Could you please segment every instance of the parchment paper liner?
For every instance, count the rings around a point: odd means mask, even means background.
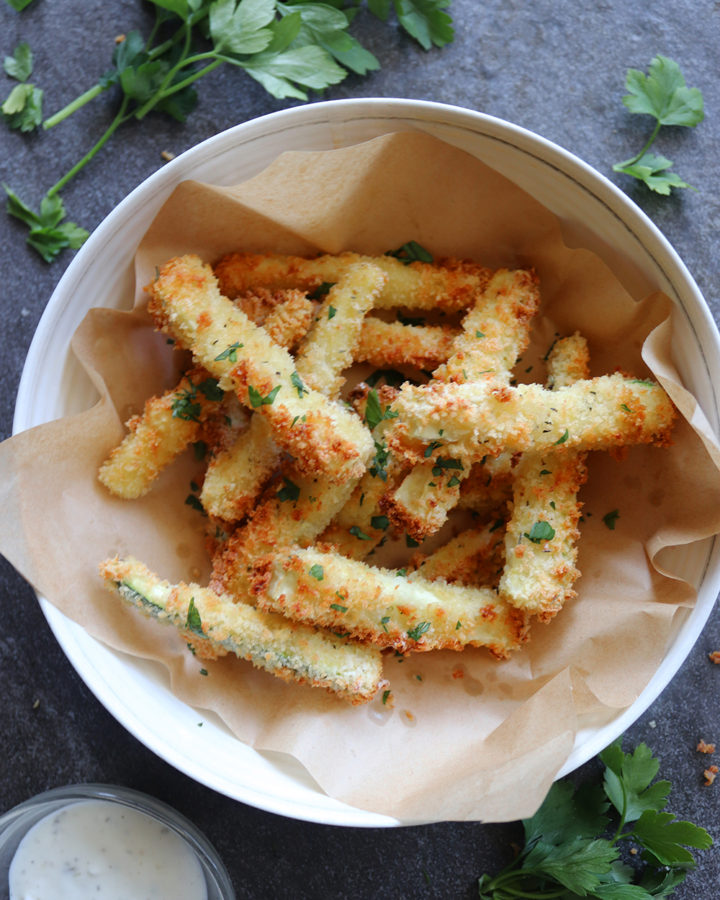
[[[135,312],[92,309],[74,337],[73,348],[99,391],[100,401],[88,411],[22,433],[0,445],[3,480],[0,549],[37,591],[111,647],[165,664],[174,693],[189,704],[217,712],[239,739],[261,750],[284,751],[301,761],[326,793],[347,803],[406,821],[511,820],[532,814],[571,751],[578,726],[603,724],[636,699],[663,658],[669,640],[694,601],[695,589],[683,579],[683,554],[675,549],[720,532],[720,449],[694,398],[683,389],[672,361],[670,303],[664,296],[631,297],[604,263],[589,251],[565,246],[557,220],[532,198],[464,152],[420,133],[399,133],[339,151],[285,153],[258,176],[231,189],[187,182],[176,189],[143,239],[136,258],[137,292]],[[350,708],[324,693],[283,683],[232,657],[208,664],[194,659],[173,629],[148,621],[118,604],[100,583],[96,565],[108,555],[132,552],[167,579],[205,579],[207,572],[198,513],[183,503],[197,465],[189,453],[164,474],[149,497],[129,503],[110,498],[94,477],[98,466],[123,434],[122,424],[152,393],[172,385],[178,364],[164,337],[153,333],[144,313],[143,287],[167,257],[192,250],[210,261],[233,249],[303,253],[348,249],[377,254],[413,238],[437,254],[474,258],[491,265],[533,265],[540,275],[544,302],[525,378],[545,377],[538,360],[554,334],[581,330],[590,342],[593,375],[620,369],[659,377],[682,413],[671,449],[633,448],[621,463],[607,454],[591,454],[581,541],[579,595],[549,626],[534,625],[530,645],[503,663],[479,650],[387,657],[385,668],[394,703]],[[604,526],[602,516],[615,508],[621,513],[613,531]],[[98,302],[129,306],[132,298],[105,298],[99,285]]]

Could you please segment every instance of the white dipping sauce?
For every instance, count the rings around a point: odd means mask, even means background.
[[[20,842],[9,871],[10,900],[159,900],[206,900],[207,895],[204,876],[194,851],[180,836],[163,824],[146,814],[118,803],[102,800],[87,800],[71,804],[47,816],[34,825]]]

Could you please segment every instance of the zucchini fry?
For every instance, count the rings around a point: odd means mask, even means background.
[[[494,274],[463,321],[461,333],[455,338],[449,359],[432,374],[437,381],[509,383],[512,367],[529,342],[530,323],[540,303],[537,276],[531,271],[501,269]],[[447,519],[448,512],[459,502],[461,484],[470,473],[470,466],[451,456],[420,463],[413,468],[393,492],[388,492],[382,502],[382,506],[397,527],[404,530],[419,541],[440,529]]]
[[[377,266],[371,263],[359,262],[351,265],[341,273],[337,282],[328,292],[311,328],[300,347],[296,359],[297,373],[305,384],[333,399],[338,396],[344,383],[342,372],[352,364],[354,349],[359,339],[365,315],[374,305],[387,281],[387,275]]]
[[[459,650],[467,646],[485,646],[498,658],[503,658],[525,640],[527,623],[525,616],[500,599],[491,588],[472,588],[414,577],[410,582],[402,572],[368,566],[360,561],[348,559],[334,552],[324,552],[312,547],[274,555],[256,564],[254,583],[258,606],[262,609],[279,612],[295,620],[323,626],[380,647],[390,647],[401,653],[437,649]]]
[[[100,571],[109,588],[117,593],[122,600],[149,616],[166,621],[190,633],[193,638],[230,651],[281,679],[323,688],[354,704],[368,702],[375,695],[382,681],[382,661],[380,652],[374,648],[350,643],[334,636],[233,601],[227,597],[195,584],[172,584],[161,579],[133,557],[115,558],[101,563]]]
[[[355,362],[366,362],[381,368],[411,365],[424,370],[433,369],[448,359],[452,350],[452,343],[458,333],[458,329],[443,325],[407,325],[400,322],[386,322],[375,316],[367,316],[364,322],[354,356]]]
[[[335,283],[349,265],[363,261],[379,266],[389,277],[386,286],[375,304],[380,308],[402,307],[451,311],[467,308],[473,297],[486,283],[492,274],[491,270],[470,261],[449,259],[440,260],[437,264],[414,262],[407,264],[391,256],[364,256],[350,251],[336,255],[321,255],[313,259],[292,256],[233,253],[220,260],[214,267],[223,294],[231,299],[259,287],[277,289],[297,287],[312,291],[324,285]]]
[[[380,507],[381,499],[390,486],[395,483],[400,474],[393,458],[389,456],[383,436],[393,421],[392,401],[398,393],[395,388],[385,385],[375,390],[361,383],[352,391],[351,398],[358,413],[369,426],[373,425],[372,431],[376,452],[373,461],[346,503],[321,535],[320,542],[333,546],[338,552],[350,558],[365,559],[386,537],[390,523]],[[368,404],[373,407],[368,413]]]
[[[528,452],[522,454],[515,469],[512,508],[505,535],[505,564],[499,587],[501,595],[511,604],[547,622],[561,609],[565,602],[575,596],[574,585],[580,573],[576,566],[581,506],[577,499],[578,489],[586,479],[585,452],[571,451],[550,451],[544,454]],[[559,389],[588,377],[589,354],[585,339],[576,334],[556,341],[549,355],[547,384]]]
[[[429,555],[416,554],[411,563],[413,569],[408,574],[408,580],[412,582],[418,577],[431,581],[440,579],[450,583],[473,585],[483,584],[495,588],[503,568],[504,556],[504,533],[502,527],[504,521],[486,524],[483,528],[471,528],[462,532]]]
[[[265,330],[255,324],[220,293],[212,270],[193,255],[174,259],[167,263],[149,288],[150,298],[148,307],[160,329],[171,334],[192,352],[218,380],[223,389],[234,388],[241,402],[266,416],[277,444],[296,458],[306,475],[320,472],[331,481],[342,482],[361,476],[372,453],[372,440],[368,431],[356,417],[339,403],[331,402],[321,394],[305,386],[297,373],[293,359],[287,351],[273,342]]]
[[[241,520],[249,513],[270,477],[280,463],[281,451],[273,440],[267,420],[259,415],[252,415],[248,429],[241,432],[230,447],[218,451],[209,461],[200,496],[201,502],[208,515],[230,522]],[[286,291],[264,320],[264,328],[277,344],[290,348],[308,332],[314,313],[314,306],[301,291]]]
[[[215,380],[203,368],[196,368],[186,374],[173,389],[146,401],[142,414],[131,418],[126,424],[129,430],[122,442],[114,448],[99,470],[98,478],[113,495],[125,499],[135,499],[145,495],[162,470],[168,465],[191,443],[200,437],[203,422],[222,400],[223,394]]]
[[[284,299],[275,306],[269,313],[262,324],[272,341],[281,346],[290,349],[296,346],[306,334],[311,326],[314,314],[314,303],[309,300],[303,291],[284,291]]]
[[[201,504],[209,516],[228,522],[240,521],[249,514],[267,482],[280,463],[281,452],[273,440],[267,418],[253,414],[248,428],[240,433],[232,446],[217,453],[208,464],[200,495]]]
[[[608,449],[631,444],[652,443],[666,446],[676,413],[670,399],[657,383],[613,374],[580,381],[552,392],[537,384],[523,384],[513,387],[476,383],[457,384],[435,383],[419,386],[404,386],[394,405],[401,418],[388,437],[391,449],[414,461],[423,459],[428,449],[468,461],[476,461],[502,451],[521,452],[528,450],[543,453],[555,448],[564,450]],[[440,427],[443,431],[442,440],[437,440]]]
[[[253,561],[279,548],[297,544],[304,546],[315,540],[349,499],[356,482],[347,482],[341,485],[332,484],[315,477],[307,477],[287,463],[281,470],[281,478],[269,487],[248,522],[236,530],[219,556],[213,560],[212,587],[226,592],[244,602],[252,602],[250,591],[250,579]]]

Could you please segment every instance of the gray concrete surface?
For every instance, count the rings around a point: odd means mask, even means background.
[[[619,184],[661,229],[686,262],[716,317],[720,316],[717,243],[720,208],[716,142],[720,139],[718,59],[720,5],[712,0],[656,0],[652,4],[581,0],[452,0],[457,40],[441,51],[423,52],[396,30],[381,26],[365,14],[357,29],[384,66],[367,78],[351,77],[325,94],[326,99],[370,96],[422,98],[470,107],[515,122],[575,153]],[[175,805],[208,834],[228,864],[240,898],[462,898],[476,896],[475,879],[484,871],[496,871],[511,857],[511,842],[520,840],[520,826],[454,823],[386,830],[342,829],[289,820],[236,803],[189,780],[145,749],[107,713],[72,669],[45,623],[32,591],[4,560],[0,560],[0,592],[3,626],[0,637],[1,719],[0,811],[46,788],[74,781],[117,782],[149,792]],[[158,116],[128,127],[62,194],[73,217],[92,230],[124,195],[162,165],[161,150],[177,153],[238,122],[285,107],[239,72],[219,70],[200,83],[201,104],[184,126]],[[676,678],[626,734],[626,747],[645,740],[662,761],[661,774],[673,782],[670,810],[704,825],[720,839],[720,782],[705,788],[701,774],[707,760],[694,750],[699,738],[720,742],[720,667],[710,664],[707,652],[720,648],[720,616],[716,611]],[[147,10],[136,0],[37,0],[22,14],[0,4],[0,52],[9,54],[20,39],[29,41],[35,53],[35,80],[45,87],[46,111],[56,110],[92,83],[107,67],[115,35],[148,23]],[[696,190],[661,198],[611,171],[611,164],[630,155],[645,139],[650,121],[628,115],[621,103],[626,68],[642,68],[659,52],[678,60],[689,83],[703,89],[708,119],[696,130],[670,129],[661,148]],[[0,377],[0,438],[11,433],[14,400],[23,362],[38,320],[71,254],[48,266],[25,247],[23,230],[0,214],[2,333]],[[0,126],[0,176],[22,196],[34,201],[67,167],[112,113],[114,97],[108,94],[47,135],[19,135]],[[711,900],[720,896],[720,859],[711,850],[675,896]],[[581,779],[594,777],[600,768],[594,760],[576,774]],[[13,84],[1,75],[3,97]]]

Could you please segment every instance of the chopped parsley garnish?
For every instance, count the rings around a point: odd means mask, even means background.
[[[324,578],[324,570],[322,565],[318,564],[315,564],[309,568],[309,574],[318,581],[322,581]]]
[[[524,535],[530,541],[538,544],[544,541],[552,540],[556,533],[552,526],[547,521],[539,521],[534,523],[529,532],[525,532]]]
[[[388,632],[387,625],[387,624],[390,620],[390,616],[385,616],[381,618],[380,623],[382,625],[383,629],[386,633]]]
[[[478,330],[476,330],[475,335],[475,337],[479,339],[485,337],[485,334],[482,332]]]
[[[458,485],[462,482],[461,481],[456,475],[453,475],[450,479],[447,484],[448,487],[453,487]]]
[[[188,421],[199,422],[202,409],[202,404],[197,398],[197,388],[192,383],[189,388],[175,393],[174,397],[171,404],[171,416]]]
[[[371,526],[376,529],[381,530],[386,530],[389,526],[389,521],[388,516],[382,515],[371,517]]]
[[[391,690],[387,689],[383,691],[382,698],[382,705],[386,705],[387,701],[391,695]]]
[[[373,461],[373,463],[369,469],[370,474],[374,477],[380,477],[382,481],[387,481],[387,474],[386,467],[390,454],[388,449],[384,442],[374,441],[376,452]]]
[[[308,389],[304,385],[297,371],[293,371],[291,375],[291,382],[296,389],[298,394],[299,399],[303,397],[303,393],[309,393]]]
[[[393,251],[387,251],[385,255],[394,257],[400,260],[406,265],[414,261],[429,263],[433,263],[433,257],[431,253],[414,240],[410,240]]]
[[[222,400],[224,396],[224,392],[219,386],[218,380],[214,378],[208,378],[197,385],[197,388],[209,401],[218,402]]]
[[[406,633],[411,640],[418,641],[422,636],[422,635],[429,631],[431,627],[430,623],[426,621],[421,621],[420,623]]]
[[[602,520],[608,529],[614,530],[616,522],[620,515],[618,509],[614,509],[603,516]]]
[[[423,455],[426,459],[431,457],[435,449],[436,449],[442,446],[442,442],[434,440],[425,448]]]
[[[318,300],[327,294],[336,282],[322,282],[311,292],[307,295],[310,300]]]
[[[283,487],[276,493],[276,497],[282,502],[289,500],[294,502],[298,500],[300,495],[300,487],[283,475]]]
[[[330,608],[334,610],[342,613],[346,613],[348,611],[348,607],[336,603],[332,603],[331,605],[330,603]]]
[[[405,534],[405,542],[407,547],[410,548],[418,547],[420,543],[410,536],[411,535]]]
[[[196,495],[191,493],[187,496],[185,500],[185,504],[191,507],[199,512],[204,515],[208,515],[207,514],[200,500]]]
[[[361,540],[371,540],[371,537],[362,531],[359,526],[355,525],[356,526],[351,526],[348,530],[350,534],[357,538]]]
[[[567,440],[569,436],[569,432],[567,428],[566,428],[563,434],[555,443],[555,445],[559,445],[565,443]]]
[[[331,305],[328,308],[328,312],[327,316],[328,320],[331,320],[335,316],[337,312],[336,308]]]
[[[186,619],[185,628],[200,635],[204,635],[200,614],[195,604],[194,598],[191,598],[189,604],[188,611]]]
[[[275,386],[264,398],[254,386],[250,385],[248,387],[248,394],[251,406],[254,408],[258,408],[265,405],[271,405],[280,389],[280,385]]]
[[[215,361],[227,360],[231,362],[237,362],[237,350],[245,346],[241,343],[235,342],[231,344],[223,351],[219,355],[215,357]]]
[[[376,389],[371,389],[368,393],[366,400],[365,421],[370,429],[373,431],[382,420],[397,418],[398,413],[392,410],[390,404],[383,411]]]
[[[438,477],[442,475],[444,470],[450,469],[455,470],[463,470],[464,468],[463,464],[459,459],[451,458],[437,457],[434,462],[434,465],[432,471],[433,476]]]

